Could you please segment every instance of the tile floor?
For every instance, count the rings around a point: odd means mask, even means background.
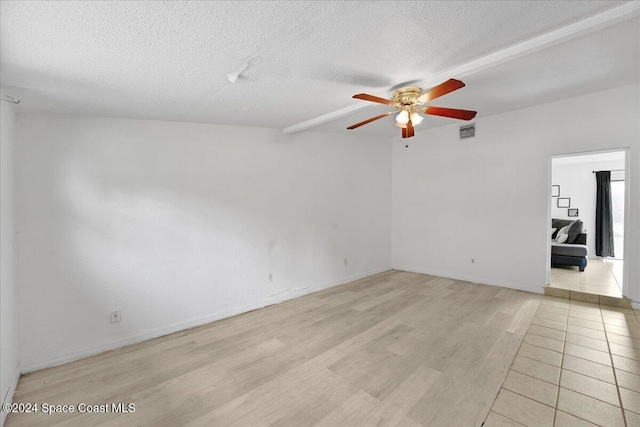
[[[640,311],[544,296],[483,427],[511,426],[640,426]]]
[[[578,267],[568,266],[564,266],[551,268],[550,275],[550,286],[556,288],[615,297],[622,297],[622,273],[623,261],[619,260],[596,258],[590,258],[587,266],[584,272],[579,272]]]

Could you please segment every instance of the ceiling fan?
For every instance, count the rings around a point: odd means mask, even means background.
[[[475,111],[429,106],[424,105],[431,101],[465,86],[464,82],[454,79],[449,80],[424,92],[418,87],[404,87],[397,90],[393,93],[392,99],[387,99],[367,94],[355,94],[353,98],[374,102],[391,106],[396,108],[396,110],[384,113],[348,127],[347,129],[351,130],[385,117],[397,113],[396,120],[396,125],[402,129],[402,138],[409,138],[414,136],[414,126],[420,123],[423,119],[419,112],[426,114],[446,117],[464,120],[471,120],[476,116],[477,112]]]

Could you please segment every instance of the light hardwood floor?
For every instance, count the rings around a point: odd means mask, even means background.
[[[486,419],[540,303],[541,296],[518,291],[405,272],[391,271],[332,289],[86,359],[23,376],[20,381],[13,401],[76,405],[81,402],[89,404],[135,403],[135,413],[9,414],[6,426],[230,426],[480,426]]]

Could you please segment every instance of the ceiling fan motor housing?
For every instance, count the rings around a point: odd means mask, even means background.
[[[404,87],[394,91],[392,99],[402,106],[412,106],[417,104],[417,98],[422,95],[422,89],[418,87]]]

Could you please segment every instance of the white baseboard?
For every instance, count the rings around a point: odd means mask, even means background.
[[[12,381],[7,392],[3,397],[2,403],[12,403],[13,399],[21,373],[19,366],[16,366]],[[7,413],[3,411],[0,411],[0,427],[4,425],[7,415]]]
[[[219,320],[282,302],[312,293],[344,284],[363,278],[391,270],[391,267],[385,267],[333,281],[318,286],[295,289],[289,292],[272,296],[266,299],[242,306],[182,322],[166,327],[158,328],[146,333],[136,335],[85,349],[56,356],[30,360],[21,362],[20,366],[23,373],[27,373],[59,365],[92,356],[112,350],[169,334],[199,326]]]
[[[517,290],[539,294],[544,294],[544,284],[538,288],[522,285],[515,283],[498,281],[484,278],[461,275],[460,274],[447,272],[430,270],[419,268],[404,266],[393,266],[393,270],[397,270],[430,275],[479,284],[502,287]]]

